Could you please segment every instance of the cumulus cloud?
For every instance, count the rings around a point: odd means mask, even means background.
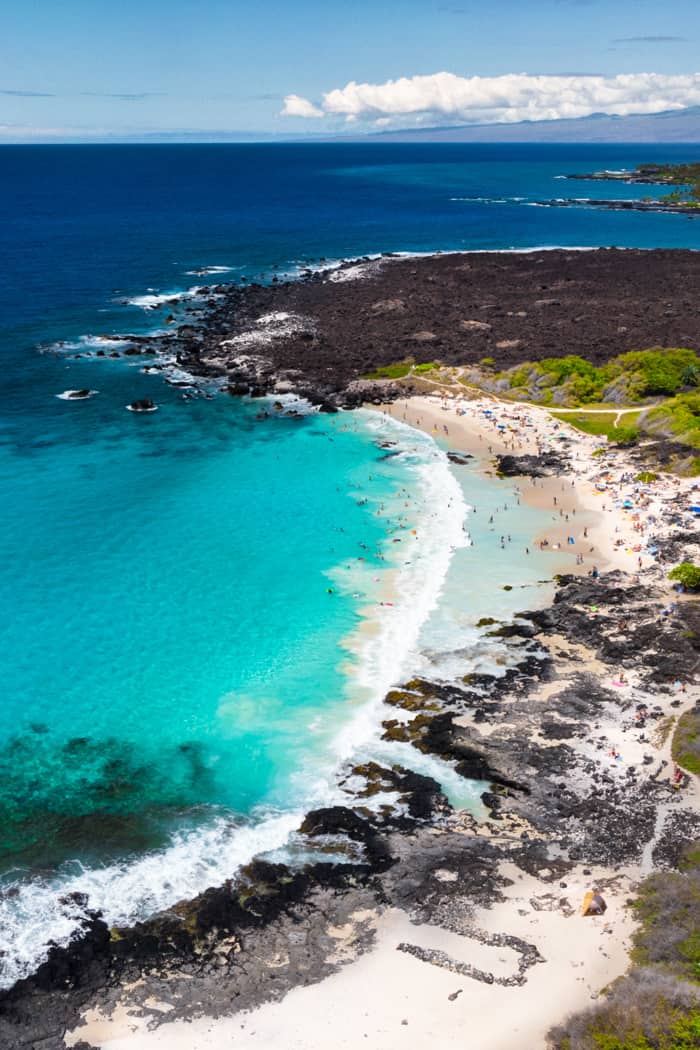
[[[284,106],[281,115],[288,116],[310,118],[319,118],[325,116],[324,111],[316,106],[310,101],[295,94],[289,94],[284,99]]]
[[[700,73],[671,75],[648,73],[622,74],[612,77],[601,76],[508,74],[494,77],[461,77],[445,71],[431,75],[402,78],[378,84],[349,82],[346,86],[325,93],[320,107],[297,95],[286,96],[283,115],[308,117],[339,116],[352,120],[406,122],[424,122],[427,117],[438,122],[455,121],[479,124],[550,120],[585,117],[595,113],[622,116],[676,110],[700,104]]]

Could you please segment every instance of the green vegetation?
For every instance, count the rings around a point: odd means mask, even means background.
[[[637,402],[656,396],[672,396],[689,387],[696,387],[700,378],[700,359],[694,350],[680,348],[654,349],[627,352],[600,366],[596,366],[576,355],[525,363],[502,374],[508,380],[511,390],[521,390],[527,398],[542,402],[550,392],[553,400],[560,404],[584,405],[602,401]]]
[[[415,364],[413,357],[403,361],[384,366],[380,366],[374,371],[364,376],[365,379],[397,379],[402,378],[412,373],[418,375],[422,375],[440,367],[439,362],[428,362]]]
[[[635,476],[635,481],[641,482],[646,484],[651,483],[657,480],[658,476],[655,472],[647,471],[643,471]]]
[[[682,769],[694,774],[700,774],[700,713],[692,710],[683,714],[678,721],[672,742],[672,757]],[[698,960],[700,960],[700,942],[698,948]],[[697,935],[700,939],[700,930]]]
[[[490,391],[503,401],[528,401],[550,408],[553,416],[593,436],[602,437],[617,445],[633,445],[644,439],[652,442],[648,454],[650,465],[655,463],[654,441],[664,440],[664,465],[685,474],[700,475],[700,454],[694,456],[694,450],[700,450],[700,356],[695,350],[680,348],[655,348],[624,353],[599,367],[576,355],[525,363],[501,372],[496,371],[494,359],[488,356],[466,376],[436,361],[416,363],[413,357],[379,367],[364,378],[376,380],[400,380],[410,376],[417,389],[433,389],[433,383]],[[558,412],[557,406],[579,408],[580,412]],[[641,481],[651,471],[638,476]]]
[[[636,427],[627,425],[628,426],[619,427],[612,433],[612,440],[618,444],[624,446],[630,446],[636,444],[639,439],[639,431]]]
[[[548,1033],[549,1047],[553,1050],[697,1050],[700,1043],[700,842],[688,843],[679,861],[679,872],[654,874],[643,882],[634,906],[641,925],[633,938],[633,969],[609,989],[601,1003],[572,1017]]]
[[[671,433],[676,439],[694,448],[700,448],[700,393],[683,393],[676,396],[650,411],[646,418],[646,428],[652,431],[660,430]]]
[[[638,438],[638,429],[634,426],[640,413],[628,413],[620,417],[623,425],[617,426],[618,412],[574,413],[559,413],[552,410],[551,415],[558,419],[568,423],[585,432],[597,436],[606,436],[612,443],[633,444]]]
[[[401,378],[409,374],[413,365],[413,361],[405,361],[385,366],[379,367],[373,372],[368,374],[363,378],[370,379],[396,379]]]
[[[700,588],[700,568],[689,562],[682,562],[668,573],[668,578],[673,581],[680,583],[686,588],[692,590]]]
[[[612,412],[608,413],[585,414],[571,413],[559,413],[553,409],[551,416],[568,423],[589,434],[609,437],[611,432],[615,427],[616,413]]]
[[[684,189],[675,191],[663,199],[675,203],[696,203],[700,206],[700,163],[685,163],[681,164],[656,165],[652,164],[639,165],[636,170],[638,174],[661,184],[675,185],[684,187]]]

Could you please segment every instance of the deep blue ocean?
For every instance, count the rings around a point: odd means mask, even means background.
[[[0,950],[1,985],[34,967],[50,937],[64,942],[76,928],[82,909],[59,899],[66,889],[83,889],[112,922],[141,916],[227,877],[258,849],[296,848],[292,832],[305,808],[336,796],[336,767],[351,755],[380,753],[374,713],[384,690],[411,671],[427,644],[434,656],[450,608],[460,605],[459,631],[482,614],[493,579],[473,580],[466,600],[453,575],[470,555],[461,547],[468,503],[490,499],[487,482],[455,474],[432,439],[364,413],[259,419],[260,405],[219,396],[189,396],[142,371],[144,360],[96,358],[93,351],[121,334],[149,332],[164,325],[165,299],[209,282],[233,281],[369,253],[600,245],[700,248],[700,223],[677,216],[533,207],[539,199],[600,194],[600,185],[558,181],[564,173],[695,158],[693,146],[309,145],[77,146],[0,147],[0,479],[3,513],[0,523]],[[526,567],[512,559],[507,573],[529,585],[544,571],[536,558]],[[139,416],[124,410],[135,397],[153,397],[159,411]],[[657,189],[610,184],[604,195],[634,197]],[[80,387],[98,391],[90,400],[68,402],[57,395]],[[513,534],[526,538],[538,523],[520,514]],[[445,785],[461,803],[470,795],[442,770]],[[399,454],[387,456],[378,439],[396,441]],[[195,291],[175,311],[199,308]],[[396,599],[389,611],[379,604],[389,588]]]

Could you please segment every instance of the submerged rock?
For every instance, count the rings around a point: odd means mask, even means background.
[[[156,411],[158,407],[150,398],[144,398],[133,401],[127,406],[127,410],[137,413],[147,413]]]
[[[78,400],[87,399],[98,393],[98,390],[86,389],[75,390],[69,389],[55,396],[62,400]]]

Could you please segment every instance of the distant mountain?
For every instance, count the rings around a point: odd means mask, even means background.
[[[618,142],[651,143],[700,143],[700,105],[680,110],[648,115],[638,115],[622,117],[598,114],[582,118],[527,122],[511,124],[467,125],[378,132],[361,137],[364,141],[425,142],[570,142],[593,143]],[[355,140],[360,136],[351,136]]]

